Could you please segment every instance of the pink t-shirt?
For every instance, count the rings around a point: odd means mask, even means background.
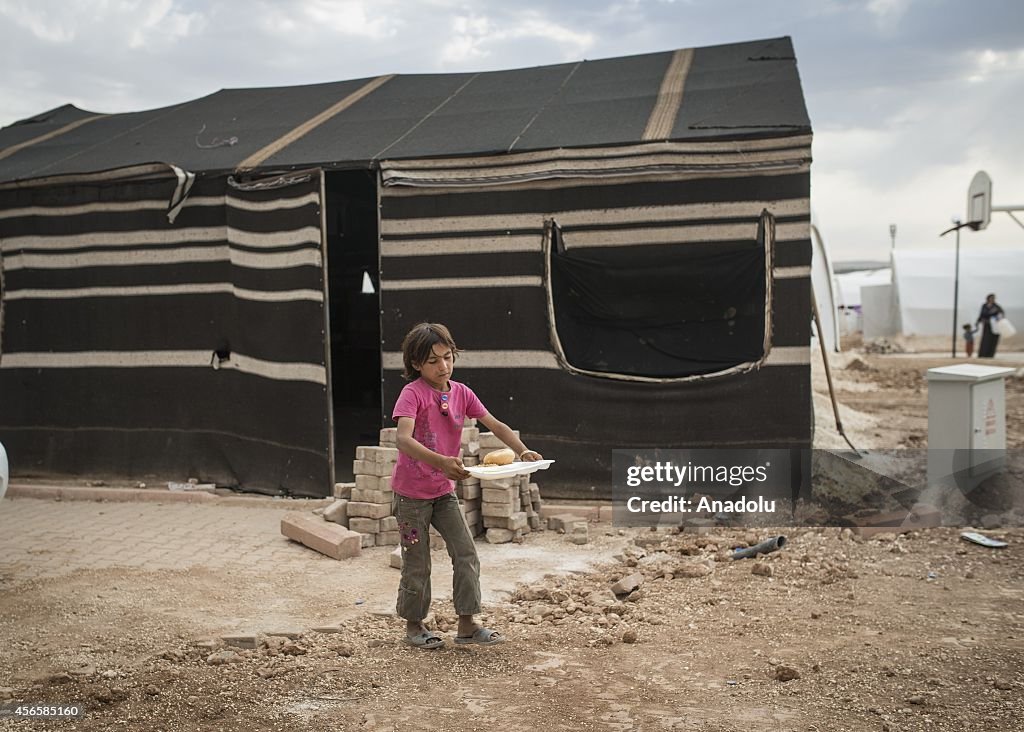
[[[485,407],[469,387],[450,380],[450,391],[444,394],[436,390],[420,377],[404,387],[393,410],[393,418],[410,417],[415,419],[413,438],[432,451],[448,456],[458,456],[460,447],[464,418],[478,418],[487,414]],[[393,491],[403,496],[416,499],[434,499],[453,491],[454,485],[440,470],[400,452],[392,479]],[[448,410],[441,410],[442,396],[447,396]]]

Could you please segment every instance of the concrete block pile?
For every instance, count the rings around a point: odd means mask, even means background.
[[[355,481],[347,507],[349,528],[363,535],[364,546],[393,546],[399,544],[398,524],[393,515],[393,493],[391,489],[391,476],[398,457],[398,448],[389,446],[361,446],[356,448],[356,455],[353,466]]]
[[[392,473],[398,458],[396,427],[381,429],[379,446],[357,446],[353,464],[354,482],[335,484],[333,494],[334,502],[318,512],[321,516],[288,515],[282,522],[282,533],[290,538],[336,559],[357,556],[362,548],[400,545],[400,535],[397,520],[393,513]],[[521,541],[526,533],[543,528],[540,515],[541,501],[539,487],[525,475],[496,480],[481,480],[473,477],[456,482],[456,493],[467,525],[475,537],[484,534],[490,543]],[[465,466],[478,465],[485,455],[506,446],[492,433],[479,431],[475,420],[469,419],[462,432],[461,455]],[[435,528],[430,527],[430,546],[432,550],[445,550],[445,543]],[[393,567],[397,561],[393,554],[390,559]]]
[[[487,540],[491,543],[503,543],[511,541],[521,541],[523,535],[542,528],[540,513],[541,503],[539,487],[536,483],[531,483],[528,476],[515,476],[508,478],[480,481],[481,495],[481,514]],[[492,433],[487,432],[479,435],[480,460],[493,451],[502,449],[506,446]]]
[[[482,518],[481,481],[477,478],[471,477],[464,480],[456,481],[456,492],[466,523],[474,537],[483,533],[485,529]],[[468,419],[463,430],[461,450],[461,455],[464,465],[469,467],[478,465],[481,459],[480,450],[480,432],[475,419]]]
[[[517,476],[508,478],[481,481],[482,518],[486,533],[486,539],[491,543],[502,543],[521,540],[524,535],[542,528],[539,511],[541,506],[540,494],[538,484],[529,482],[529,476]]]

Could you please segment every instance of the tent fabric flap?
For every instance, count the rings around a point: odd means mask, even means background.
[[[143,180],[111,180],[0,191],[0,243],[2,247],[4,328],[0,364],[0,436],[20,474],[114,475],[160,482],[191,478],[269,494],[328,495],[331,487],[327,406],[319,171],[291,174],[285,185],[234,185],[224,176],[195,178],[189,189],[177,173]],[[175,217],[167,216],[171,199],[178,205]]]
[[[774,225],[767,213],[768,223],[758,227],[758,240],[720,244],[691,244],[685,257],[665,258],[663,252],[646,248],[597,248],[583,254],[565,249],[561,230],[553,220],[548,228],[551,309],[556,341],[570,370],[629,379],[639,377],[673,379],[700,377],[758,365],[766,356],[766,333],[770,327],[770,301],[771,237],[764,234]]]
[[[642,175],[663,176],[667,174],[686,175],[772,174],[805,170],[811,159],[811,135],[795,135],[788,137],[692,142],[665,142],[597,148],[562,149],[495,156],[450,159],[386,160],[381,162],[383,186],[458,187],[492,186],[559,178],[606,178]]]

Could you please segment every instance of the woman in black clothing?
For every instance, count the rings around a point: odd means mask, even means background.
[[[1005,315],[1004,310],[995,302],[995,294],[989,294],[981,308],[979,316],[976,322],[982,324],[983,328],[982,336],[978,354],[978,358],[991,358],[995,355],[1000,336],[993,332],[991,325],[991,319],[996,316],[1001,317]]]

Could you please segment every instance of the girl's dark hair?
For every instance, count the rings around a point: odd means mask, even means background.
[[[433,346],[440,343],[451,350],[455,359],[459,351],[447,327],[438,323],[419,323],[412,328],[405,337],[402,343],[402,350],[404,370],[403,377],[407,380],[413,380],[420,375],[412,364],[416,363],[424,364],[433,354]]]

